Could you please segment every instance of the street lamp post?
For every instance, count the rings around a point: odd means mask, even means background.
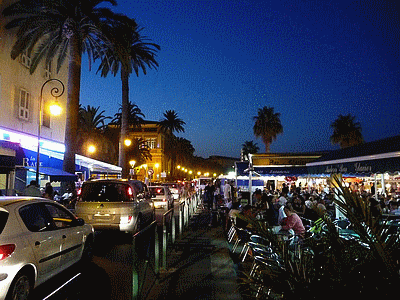
[[[39,179],[40,156],[40,144],[41,132],[43,108],[43,90],[46,85],[47,84],[52,81],[56,81],[60,84],[62,88],[61,90],[57,87],[53,87],[50,91],[51,96],[57,99],[59,97],[63,95],[65,89],[64,85],[60,80],[56,79],[50,79],[46,81],[42,85],[41,89],[39,103],[39,108],[38,129],[38,137],[37,135],[38,143],[37,150],[36,171],[36,184],[40,186]]]

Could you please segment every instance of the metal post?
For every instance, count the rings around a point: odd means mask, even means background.
[[[165,270],[166,270],[166,265],[167,247],[167,231],[165,219],[165,213],[163,216],[163,236],[162,247],[163,245],[162,263],[162,269]]]
[[[41,89],[39,103],[39,107],[38,128],[38,133],[37,138],[38,142],[37,149],[36,173],[36,184],[40,186],[39,178],[40,156],[40,144],[41,132],[43,103],[43,90],[46,84],[52,81],[56,81],[61,85],[62,89],[61,92],[58,87],[53,87],[50,91],[51,96],[57,99],[59,97],[63,95],[65,89],[64,85],[60,80],[56,79],[50,79],[46,81],[42,85]]]
[[[159,265],[160,261],[159,259],[160,255],[160,251],[159,248],[160,248],[158,232],[156,223],[154,227],[155,243],[155,268],[155,274],[159,274]]]

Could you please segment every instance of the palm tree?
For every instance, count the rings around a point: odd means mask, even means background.
[[[71,173],[75,173],[75,155],[77,151],[76,134],[78,128],[79,100],[81,76],[81,63],[83,53],[87,52],[90,63],[95,57],[106,60],[104,48],[111,47],[110,42],[103,31],[105,24],[118,20],[126,22],[132,26],[136,26],[135,22],[122,15],[113,13],[110,9],[97,7],[102,3],[107,2],[115,6],[117,1],[111,0],[89,0],[85,1],[77,0],[20,0],[7,7],[3,12],[3,16],[11,16],[12,20],[6,25],[7,29],[18,28],[17,39],[11,51],[11,58],[15,59],[25,51],[33,55],[30,73],[34,72],[40,61],[44,60],[48,63],[57,56],[57,70],[58,72],[68,56],[68,85],[65,139],[65,151],[63,165],[63,170]]]
[[[333,129],[333,133],[330,139],[333,144],[339,144],[340,148],[344,148],[357,145],[363,143],[364,141],[361,133],[362,129],[359,122],[355,122],[355,116],[351,116],[350,114],[344,116],[340,114],[338,117],[331,125]]]
[[[251,154],[258,153],[259,149],[258,145],[252,141],[245,141],[242,145],[242,153],[245,160],[249,160],[249,154]]]
[[[165,118],[161,120],[159,125],[162,131],[165,132],[170,132],[172,133],[177,132],[183,132],[185,131],[183,125],[187,124],[181,119],[179,118],[178,117],[177,113],[173,110],[168,110],[163,114]]]
[[[132,26],[135,21],[131,19],[129,22],[115,22],[110,24],[107,28],[108,35],[112,41],[113,48],[107,50],[111,53],[109,61],[102,60],[99,70],[104,78],[110,72],[115,75],[121,70],[120,74],[122,86],[122,99],[120,123],[121,125],[121,130],[119,142],[119,166],[122,167],[122,177],[125,178],[128,176],[128,172],[126,160],[126,154],[124,150],[123,144],[128,132],[129,102],[129,80],[130,74],[134,71],[138,77],[140,69],[145,76],[147,72],[146,67],[150,68],[157,68],[158,64],[155,58],[157,50],[160,50],[160,46],[154,43],[148,42],[147,37],[141,35],[142,28],[138,28],[136,24]]]
[[[79,125],[76,137],[77,143],[81,148],[76,151],[83,155],[87,155],[87,150],[90,145],[95,145],[98,151],[93,156],[99,160],[108,162],[112,162],[112,156],[116,154],[113,144],[104,134],[106,126],[105,122],[107,119],[111,119],[111,117],[104,116],[104,111],[99,112],[100,107],[95,108],[89,105],[86,107],[82,107],[80,104],[79,113]]]
[[[170,164],[171,176],[174,177],[175,167],[174,168],[178,156],[177,141],[176,137],[174,136],[174,132],[184,132],[184,125],[186,124],[182,119],[178,118],[177,113],[173,110],[168,110],[163,114],[165,119],[160,120],[159,125],[161,132],[165,133],[166,137],[164,148],[164,150],[167,155]]]
[[[150,149],[147,143],[144,139],[140,138],[134,138],[131,145],[128,149],[126,153],[129,160],[135,160],[136,162],[136,166],[142,165],[143,164],[147,162],[145,161],[152,160],[152,156],[150,152]]]
[[[127,119],[128,127],[140,127],[142,123],[143,125],[145,115],[144,115],[139,107],[135,104],[129,101],[128,104],[128,109],[124,111],[121,104],[118,112],[115,114],[113,119],[110,123],[116,125],[121,126],[122,121],[122,117],[126,115]]]
[[[283,132],[283,128],[281,124],[280,117],[280,113],[275,113],[274,108],[266,106],[258,110],[258,115],[254,117],[255,123],[253,127],[253,131],[256,137],[261,137],[265,145],[266,153],[269,153],[270,149],[270,145],[274,139],[275,140],[277,135]]]

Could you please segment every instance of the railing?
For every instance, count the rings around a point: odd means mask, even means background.
[[[132,299],[143,299],[147,291],[143,291],[144,282],[151,277],[154,278],[153,285],[154,285],[161,272],[168,272],[167,262],[168,254],[168,245],[174,245],[177,234],[181,238],[184,231],[188,225],[191,217],[195,212],[200,202],[200,194],[193,194],[180,202],[179,207],[179,212],[176,216],[173,208],[165,212],[162,217],[161,228],[157,225],[157,221],[153,221],[151,224],[144,228],[134,235],[132,244],[133,254],[133,258],[132,265],[133,269],[132,294]],[[178,226],[176,226],[176,219],[178,219]],[[159,238],[161,234],[161,239]]]

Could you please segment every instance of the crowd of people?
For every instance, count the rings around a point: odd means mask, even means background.
[[[316,189],[298,186],[284,183],[280,190],[256,190],[250,202],[247,198],[245,202],[241,192],[235,189],[233,182],[227,182],[220,188],[220,182],[216,181],[214,183],[210,181],[204,190],[203,201],[206,207],[210,209],[214,209],[219,208],[226,212],[226,218],[227,222],[234,220],[239,227],[247,227],[245,218],[236,218],[237,214],[264,220],[270,227],[277,227],[284,231],[293,231],[296,235],[300,235],[304,234],[305,228],[304,224],[315,221],[320,218],[321,214],[326,213],[331,217],[335,219],[334,194],[333,190],[328,188],[322,189]],[[376,195],[374,190],[358,189],[351,189],[352,192],[357,193],[366,201],[370,204],[372,213],[377,217],[381,214],[400,215],[400,203],[395,193],[380,194]]]

